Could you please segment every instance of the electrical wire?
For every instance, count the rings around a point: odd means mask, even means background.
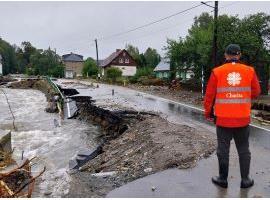
[[[156,24],[163,21],[176,16],[180,14],[182,14],[186,12],[196,8],[203,5],[202,3],[199,4],[186,9],[173,14],[168,16],[151,22],[137,27],[131,29],[126,31],[121,32],[114,34],[111,35],[106,37],[101,37],[97,39],[99,40],[106,40],[126,34],[140,29],[150,26],[154,24]]]
[[[153,31],[150,33],[144,34],[142,35],[131,39],[132,41],[136,40],[135,41],[142,38],[152,36],[156,36],[157,34],[155,33],[160,33],[167,30],[171,29],[178,28],[177,26],[181,25],[183,23],[185,23],[189,21],[194,19],[194,17],[190,18],[184,21],[180,24],[178,23],[172,26],[171,26],[157,30]],[[238,2],[234,2],[223,6],[218,9],[219,10],[220,10],[227,7],[231,6],[237,3],[240,3]],[[121,40],[117,40],[119,41],[114,41],[113,43],[117,42],[121,42]],[[126,40],[125,43],[131,42],[130,41],[130,40]],[[210,13],[214,12],[214,10],[213,10],[211,11],[207,12]]]
[[[131,29],[126,31],[121,32],[105,37],[100,37],[98,40],[102,42],[102,41],[106,41],[112,39],[116,37],[122,36],[135,31],[158,23],[186,12],[190,10],[194,9],[204,4],[201,3],[197,5],[196,5],[184,10],[178,12],[168,16],[151,22],[137,27]],[[172,26],[157,30],[158,31],[151,31],[151,33],[144,34],[135,38],[131,39],[134,41],[134,39],[137,40],[154,34],[154,36],[157,35],[153,33],[157,33],[162,32],[164,31],[175,28],[181,24],[178,23],[173,26]],[[82,40],[74,42],[74,43],[79,44],[80,47],[94,47],[95,45],[95,43],[85,39],[86,40]],[[228,7],[237,3],[240,3],[238,2],[235,2],[231,3],[219,8],[218,10]],[[78,50],[80,48],[74,48],[74,46],[71,47],[70,45],[67,46],[70,46],[69,50],[74,52]],[[118,41],[113,40],[115,41],[110,42],[110,41],[105,44],[110,43],[122,42],[122,40]],[[190,20],[193,20],[193,16],[192,18],[185,21],[182,22],[185,23]],[[211,13],[214,11],[212,10],[207,13]],[[208,3],[210,1],[208,1],[204,3]],[[128,40],[124,42],[128,43]]]

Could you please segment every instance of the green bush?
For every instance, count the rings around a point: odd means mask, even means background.
[[[93,79],[97,79],[97,75],[92,75],[91,78]]]
[[[116,79],[122,76],[122,72],[119,68],[111,67],[108,69],[107,68],[106,74],[107,78],[111,79],[113,82],[116,82]]]
[[[133,77],[129,77],[129,82],[133,84],[137,83],[138,82],[138,78],[135,76],[131,76]]]
[[[151,78],[144,76],[143,76],[139,78],[138,81],[139,82],[143,85],[149,85],[160,86],[164,85],[164,81],[162,79],[156,78]]]
[[[115,83],[120,85],[124,85],[128,84],[128,82],[127,78],[123,77],[118,77],[115,82]]]
[[[145,67],[141,68],[138,68],[136,72],[135,77],[138,78],[144,76],[151,76],[153,73],[153,69],[149,67]]]
[[[97,75],[98,73],[98,68],[94,59],[90,58],[87,58],[83,65],[82,73],[84,77],[88,77],[86,76],[90,77],[94,75]]]

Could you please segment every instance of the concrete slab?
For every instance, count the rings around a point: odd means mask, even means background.
[[[93,152],[95,150],[91,149],[84,149],[80,150],[77,154],[79,156],[90,156]]]
[[[69,169],[72,170],[70,169],[75,169],[78,165],[77,161],[75,160],[69,160]]]

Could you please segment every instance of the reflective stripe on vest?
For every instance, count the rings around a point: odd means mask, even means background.
[[[251,88],[249,87],[221,87],[217,88],[217,93],[228,92],[250,92],[251,90]]]
[[[228,104],[243,104],[250,103],[251,101],[251,99],[249,98],[240,99],[236,98],[238,99],[216,99],[215,103]]]

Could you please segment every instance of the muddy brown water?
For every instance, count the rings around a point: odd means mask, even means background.
[[[255,186],[249,190],[241,190],[239,187],[240,182],[239,175],[240,177],[238,158],[233,141],[232,144],[230,163],[230,185],[228,190],[218,188],[211,183],[210,178],[218,173],[216,156],[213,154],[210,158],[199,161],[197,167],[185,170],[171,169],[142,178],[121,187],[109,193],[107,197],[270,197],[270,161],[269,157],[270,153],[270,130],[252,125],[251,130],[250,144],[252,156],[251,171],[252,176],[255,180]],[[87,86],[88,82],[82,82],[80,82],[87,85],[83,87],[79,84],[62,84],[76,89],[80,92],[80,95],[91,96],[97,100],[97,104],[103,105],[107,103],[111,103],[127,107],[131,107],[138,110],[143,110],[160,112],[166,118],[175,123],[184,124],[199,129],[206,129],[215,134],[215,127],[204,119],[202,110],[195,108],[190,105],[185,105],[169,100],[133,90],[117,86],[99,84],[99,88],[94,89]],[[67,80],[59,80],[58,83],[64,82]],[[156,188],[153,193],[152,187]],[[111,94],[114,89],[114,95]]]
[[[29,158],[36,156],[40,159],[35,161],[36,165],[33,166],[32,170],[34,173],[39,171],[44,166],[48,167],[43,176],[39,179],[34,191],[33,197],[60,197],[68,193],[70,178],[68,171],[68,161],[81,149],[96,147],[96,142],[95,138],[100,133],[96,126],[76,120],[71,119],[67,120],[61,120],[58,114],[46,113],[44,110],[47,104],[45,96],[43,93],[37,90],[11,89],[4,89],[8,97],[10,104],[15,116],[15,123],[17,130],[12,132],[12,146],[15,147],[14,156],[15,160],[20,160],[21,158],[22,151],[24,151],[24,156]],[[12,118],[5,98],[2,92],[0,90],[0,129],[12,129]]]

